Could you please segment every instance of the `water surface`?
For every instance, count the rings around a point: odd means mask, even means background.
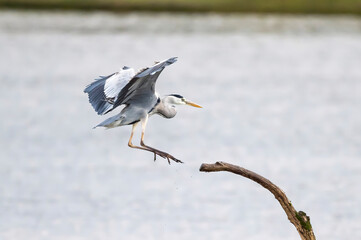
[[[0,239],[240,239],[300,239],[273,195],[251,181],[226,173],[201,174],[198,169],[202,162],[225,161],[245,167],[261,174],[280,186],[287,194],[296,208],[309,213],[317,237],[321,239],[361,239],[361,194],[358,187],[361,177],[361,23],[359,18],[347,17],[233,15],[115,14],[102,13],[40,12],[2,11],[0,15],[0,107],[1,117],[0,132]],[[160,94],[178,93],[203,106],[203,110],[181,106],[175,119],[168,120],[155,116],[149,120],[145,141],[150,145],[168,151],[186,163],[169,165],[162,158],[153,163],[152,154],[128,148],[127,143],[131,128],[124,127],[107,131],[91,128],[105,118],[95,114],[82,91],[96,76],[113,73],[124,65],[140,68],[173,56],[178,56],[180,60],[163,72],[157,84]]]

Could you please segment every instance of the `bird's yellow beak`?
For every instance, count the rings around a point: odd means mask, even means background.
[[[196,104],[187,100],[184,102],[188,105],[199,108],[202,108],[202,106]]]

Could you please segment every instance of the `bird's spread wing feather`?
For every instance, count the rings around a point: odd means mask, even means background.
[[[96,112],[100,115],[105,114],[108,110],[112,108],[114,103],[117,99],[117,97],[121,91],[129,82],[133,78],[135,74],[133,69],[129,68],[112,74],[108,76],[101,76],[92,83],[85,88],[84,92],[88,93],[89,101],[93,107]]]
[[[145,107],[152,108],[156,102],[157,98],[155,94],[155,84],[157,79],[164,68],[169,65],[177,61],[176,57],[162,61],[158,63],[151,67],[143,69],[134,76],[125,87],[121,90],[116,99],[112,107],[108,111],[108,112],[123,104],[138,104],[145,108]]]
[[[106,114],[122,104],[138,104],[145,108],[152,108],[157,100],[155,93],[155,83],[160,74],[165,67],[176,62],[177,58],[175,57],[158,63],[151,67],[143,69],[136,74],[132,68],[123,68],[120,72],[114,73],[108,76],[98,78],[92,83],[85,88],[84,92],[88,94],[89,100],[95,111],[100,115]]]

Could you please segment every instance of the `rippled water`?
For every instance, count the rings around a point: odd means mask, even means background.
[[[361,196],[359,184],[361,177],[361,24],[360,18],[342,17],[252,15],[206,15],[75,13],[22,12],[2,11],[0,15],[0,107],[1,117],[0,132],[0,239],[240,239],[300,239],[273,195],[251,181],[228,173],[201,173],[197,170],[202,162],[226,161],[248,168],[269,178],[286,192],[297,210],[303,210],[310,215],[316,236],[320,239],[361,239]],[[146,135],[148,144],[168,151],[186,163],[168,165],[163,159],[153,162],[151,154],[126,147],[131,127],[124,127],[107,131],[91,128],[105,118],[95,114],[81,90],[97,76],[112,73],[124,65],[140,68],[171,56],[178,56],[180,60],[163,72],[157,84],[158,91],[163,94],[178,93],[204,106],[202,110],[180,106],[177,117],[169,121],[156,116],[150,119]]]

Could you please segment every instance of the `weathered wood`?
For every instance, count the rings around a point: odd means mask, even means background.
[[[283,191],[269,180],[258,174],[247,169],[238,166],[223,162],[217,162],[214,164],[202,164],[199,171],[205,172],[209,172],[226,171],[234,173],[250,179],[258,183],[271,192],[279,202],[284,210],[289,220],[296,228],[300,235],[302,240],[316,240],[315,236],[313,232],[309,217],[302,211],[297,212]]]

